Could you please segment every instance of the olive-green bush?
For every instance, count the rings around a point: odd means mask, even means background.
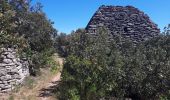
[[[34,6],[31,5],[31,1],[24,2],[26,1],[24,0],[0,0],[0,47],[13,48],[17,49],[21,52],[18,53],[22,56],[27,57],[30,63],[30,71],[37,72],[35,71],[40,69],[39,68],[44,66],[46,63],[48,59],[47,59],[53,52],[53,41],[52,36],[57,34],[57,32],[52,26],[53,22],[50,21],[42,10],[42,6],[39,2]]]
[[[71,37],[71,40],[78,40],[73,42],[69,43],[69,47],[71,47],[71,49],[68,54],[69,54],[66,60],[62,74],[62,78],[58,88],[57,96],[62,100],[64,99],[77,100],[95,100],[111,98],[113,97],[118,99],[129,98],[136,100],[158,99],[163,98],[168,98],[168,95],[170,87],[169,82],[170,84],[170,76],[169,78],[170,70],[170,37],[167,33],[154,38],[136,45],[129,40],[118,40],[122,37],[117,37],[113,40],[108,41],[108,37],[107,30],[103,29],[98,29],[98,36],[94,38],[89,36],[83,32],[79,33],[79,35],[74,35],[75,37]],[[84,41],[81,39],[85,38]]]

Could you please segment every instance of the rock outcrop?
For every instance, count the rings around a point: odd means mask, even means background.
[[[141,41],[144,41],[153,37],[156,37],[160,32],[160,31],[157,27],[157,25],[153,23],[147,15],[143,12],[138,10],[137,8],[130,6],[122,7],[124,6],[101,6],[96,12],[91,19],[86,28],[87,32],[87,33],[91,34],[95,36],[96,34],[97,36],[96,31],[98,27],[105,27],[111,35],[111,36],[120,35],[123,37],[128,38],[129,38],[135,43],[137,43]]]
[[[20,84],[24,81],[25,77],[29,76],[29,70],[28,65],[29,65],[27,60],[23,58],[23,59],[18,58],[15,49],[7,48],[9,49],[3,48],[1,48],[0,57],[0,92],[7,92],[12,90],[16,85]]]

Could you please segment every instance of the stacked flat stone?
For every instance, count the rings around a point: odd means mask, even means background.
[[[9,49],[3,48],[1,48],[0,57],[0,90],[1,94],[3,92],[8,92],[12,90],[17,85],[21,84],[24,80],[25,77],[29,76],[29,70],[28,65],[29,65],[27,60],[26,59],[22,59],[18,58],[16,53],[15,49],[7,48]]]
[[[122,7],[124,6],[101,6],[96,12],[91,19],[86,28],[88,34],[97,35],[96,32],[97,28],[100,27],[104,27],[107,29],[111,36],[120,35],[125,38],[129,38],[135,43],[136,43],[147,40],[154,37],[158,36],[160,32],[160,29],[158,29],[156,23],[155,25],[145,13],[144,15],[144,12],[138,10],[137,8],[130,6]]]

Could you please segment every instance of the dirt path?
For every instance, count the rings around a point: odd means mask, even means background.
[[[63,58],[58,57],[58,56],[56,53],[53,57],[54,60],[59,64],[60,68],[60,70],[58,72],[54,73],[51,72],[50,69],[41,69],[41,73],[43,74],[37,77],[31,77],[28,79],[27,80],[26,85],[25,85],[22,87],[18,88],[18,91],[17,89],[10,94],[1,95],[0,93],[0,100],[57,100],[53,97],[53,93],[52,92],[54,91],[56,84],[57,86],[57,81],[60,81],[60,77],[61,73],[60,74],[63,64],[63,60],[64,62]]]
[[[50,92],[54,92],[52,91],[56,88],[54,87],[58,84],[56,82],[60,80],[60,77],[61,73],[58,73],[52,80],[50,83],[47,83],[45,89],[44,87],[40,90],[39,95],[39,99],[42,100],[54,100],[53,96],[51,95],[54,94]]]
[[[55,98],[52,98],[52,93],[51,92],[55,89],[55,85],[56,86],[58,81],[60,81],[61,71],[60,73],[61,69],[52,79],[51,82],[47,83],[45,88],[43,88],[39,91],[42,91],[38,94],[40,94],[39,97],[40,95],[40,100],[52,100]],[[55,61],[59,63],[60,67],[64,66],[63,65],[63,60],[64,62],[63,58],[59,58],[56,54],[54,57]]]
[[[53,78],[52,76],[52,78],[49,83],[48,81],[45,86],[42,88],[41,89],[39,93],[39,98],[40,96],[39,100],[54,100],[53,96],[51,95],[54,93],[50,93],[56,88],[54,87],[58,84],[56,82],[60,81],[61,71],[63,64],[63,60],[64,62],[63,58],[58,57],[58,55],[54,55],[54,58],[53,58],[60,66],[60,70],[56,75],[55,74]]]

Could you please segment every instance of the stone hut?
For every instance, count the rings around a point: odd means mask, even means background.
[[[147,15],[143,12],[134,7],[130,6],[124,6],[126,7],[120,6],[101,6],[96,12],[91,19],[88,24],[86,28],[88,34],[97,35],[96,33],[96,29],[99,27],[103,27],[103,26],[108,29],[109,34],[113,36],[117,35],[121,35],[122,37],[129,38],[135,43],[146,40],[150,38],[155,37],[160,33],[160,29],[158,29],[157,25],[153,23]]]

